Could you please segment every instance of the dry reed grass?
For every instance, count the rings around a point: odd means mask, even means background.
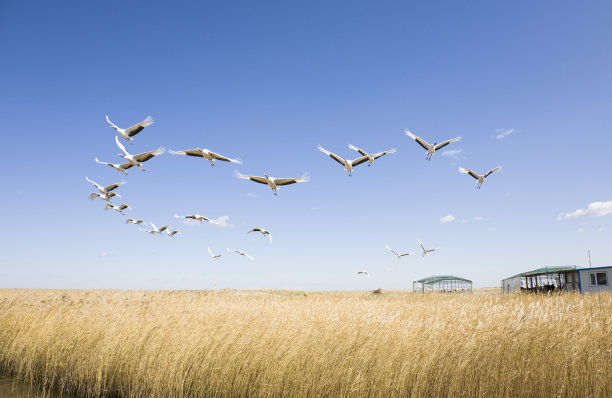
[[[164,397],[307,396],[370,396],[374,397],[411,396],[545,396],[612,397],[612,295],[447,295],[306,293],[282,291],[65,291],[0,289],[0,366],[4,372],[79,396]]]

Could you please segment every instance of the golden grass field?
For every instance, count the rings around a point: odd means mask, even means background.
[[[454,396],[503,397],[612,397],[612,294],[583,295],[469,294],[462,295],[389,293],[321,293],[282,291],[189,291],[41,290],[0,289],[0,368],[3,373],[77,396],[164,397],[301,397],[360,397]]]

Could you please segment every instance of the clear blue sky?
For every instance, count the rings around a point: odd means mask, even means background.
[[[415,2],[311,1],[141,2],[61,2],[3,1],[0,5],[0,129],[3,136],[0,287],[173,289],[177,288],[410,289],[413,280],[434,274],[453,274],[474,280],[475,286],[497,286],[505,276],[541,266],[588,265],[587,250],[591,250],[593,265],[612,265],[612,197],[612,5],[609,1],[593,2]],[[120,161],[112,130],[105,121],[105,114],[123,128],[152,115],[156,122],[136,136],[128,150],[138,154],[162,146],[175,150],[202,147],[244,160],[242,165],[220,163],[211,168],[206,160],[165,154],[146,163],[146,172],[131,168],[127,177],[93,160]],[[103,211],[104,201],[86,199],[93,190],[84,176],[103,184],[127,181],[118,191],[134,210],[126,215],[179,228],[184,234],[175,239],[144,234],[114,211]],[[338,163],[316,150],[318,143],[343,157],[358,157],[346,147],[349,143],[373,152],[397,147],[397,153],[378,159],[371,168],[361,164],[350,178]],[[244,174],[296,177],[308,172],[312,181],[281,188],[276,198],[267,187],[234,177],[234,168]],[[425,162],[425,151],[403,133],[405,128],[431,142],[463,136]],[[226,228],[184,224],[172,215],[193,212],[213,218],[228,216]],[[387,244],[399,251],[418,251],[417,238],[440,250],[426,256],[413,255],[399,261],[383,247]],[[502,165],[477,191],[475,179],[458,172],[459,165],[480,172]],[[263,236],[245,233],[256,225],[271,230],[274,240],[270,246]],[[256,258],[255,262],[225,252],[226,247],[242,249]],[[206,246],[224,254],[219,262],[209,258]],[[362,268],[372,274],[370,279],[354,275]],[[441,223],[448,214],[456,219]]]

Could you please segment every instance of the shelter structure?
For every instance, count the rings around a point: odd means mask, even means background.
[[[565,291],[570,292],[577,291],[581,292],[612,291],[612,267],[579,268],[575,266],[555,266],[553,267],[544,267],[518,274],[502,280],[501,283],[502,293],[509,293],[517,291],[536,292]]]
[[[450,275],[436,275],[418,280],[413,282],[413,293],[426,293],[430,292],[451,293],[461,293],[472,292],[472,281],[470,280]]]

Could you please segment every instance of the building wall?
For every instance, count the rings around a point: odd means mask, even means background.
[[[579,274],[580,282],[580,291],[584,293],[598,292],[603,291],[612,291],[612,267],[599,267],[595,268],[591,268],[583,269],[578,270]],[[605,273],[607,278],[607,285],[593,285],[591,282],[591,278],[590,273]]]
[[[502,291],[505,293],[509,293],[517,291],[519,291],[521,287],[521,284],[520,277],[516,277],[512,278],[508,278],[501,281],[502,287]]]

